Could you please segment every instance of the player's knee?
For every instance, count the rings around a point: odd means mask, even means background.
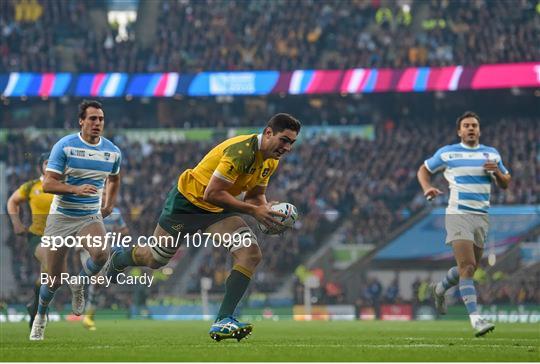
[[[460,277],[465,277],[469,278],[473,277],[474,274],[476,269],[476,265],[474,263],[466,262],[468,263],[464,263],[460,264],[458,268],[459,268]]]
[[[251,268],[254,268],[258,266],[262,259],[262,255],[261,251],[258,246],[259,245],[254,245],[243,249],[243,254],[241,254],[241,264]]]
[[[145,265],[153,269],[156,269],[166,265],[175,254],[176,252],[176,248],[171,248],[159,246],[155,246],[146,251],[144,259]]]
[[[262,253],[258,246],[256,246],[251,250],[253,250],[250,254],[250,259],[253,265],[257,266],[261,261],[262,259]]]

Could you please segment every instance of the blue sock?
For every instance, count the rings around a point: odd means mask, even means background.
[[[102,269],[103,265],[98,264],[93,261],[92,258],[88,258],[87,260],[83,262],[83,267],[80,273],[79,272],[79,276],[92,276],[98,273]]]
[[[477,303],[477,297],[473,279],[469,278],[461,278],[459,281],[459,288],[462,299],[468,311],[469,315],[478,314]]]
[[[119,251],[119,253],[115,254],[112,261],[114,268],[118,270],[122,270],[129,266],[135,266],[139,265],[133,260],[133,248],[124,248]]]
[[[49,303],[50,303],[53,298],[55,294],[55,289],[51,289],[47,286],[45,285],[41,285],[39,293],[39,301],[38,308],[37,312],[42,315],[45,315],[47,311]]]
[[[437,294],[442,294],[450,288],[458,284],[459,282],[459,273],[458,268],[459,267],[455,266],[451,268],[450,268],[447,273],[444,279],[438,283],[436,288],[437,292]]]

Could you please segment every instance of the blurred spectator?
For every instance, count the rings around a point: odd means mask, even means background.
[[[88,9],[97,5],[81,0],[64,1],[44,0],[9,0],[0,2],[0,72],[13,71],[51,72],[64,70],[60,55],[67,49],[74,49],[74,72],[190,72],[245,69],[278,70],[311,69],[338,69],[360,67],[389,67],[461,65],[465,66],[499,62],[522,62],[540,60],[540,46],[538,42],[538,15],[534,0],[513,1],[499,0],[408,1],[400,2],[360,0],[348,1],[314,1],[292,0],[282,2],[270,0],[243,1],[185,0],[163,0],[158,4],[160,12],[154,34],[153,46],[143,49],[135,37],[132,26],[128,24],[126,37],[118,37],[118,24],[94,25]]]
[[[399,289],[398,280],[396,277],[392,282],[386,289],[386,291],[384,297],[385,303],[395,303],[399,296]]]

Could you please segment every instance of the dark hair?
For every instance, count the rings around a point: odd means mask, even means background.
[[[301,125],[300,121],[289,114],[285,113],[278,113],[273,116],[268,122],[267,127],[271,128],[273,133],[278,133],[283,131],[287,129],[295,131],[296,133],[300,133]]]
[[[79,105],[79,119],[85,119],[86,115],[86,111],[88,107],[93,107],[97,109],[103,109],[101,103],[95,100],[83,100]]]
[[[49,159],[50,155],[49,151],[44,153],[41,153],[38,159],[38,166],[42,174],[44,172],[42,168],[44,162]]]
[[[480,124],[480,119],[478,115],[474,112],[471,111],[467,111],[457,118],[456,123],[457,129],[459,130],[461,126],[461,121],[465,119],[466,118],[475,118]]]

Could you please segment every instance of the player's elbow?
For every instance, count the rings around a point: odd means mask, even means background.
[[[508,189],[510,183],[511,177],[508,175],[504,177],[500,180],[496,182],[498,182],[498,187],[505,190]]]
[[[422,164],[419,168],[417,172],[417,179],[420,181],[424,180],[428,175],[429,177],[429,173],[426,167]]]
[[[218,194],[216,190],[211,188],[206,188],[204,193],[203,198],[204,201],[209,203],[214,204],[216,200],[216,195]]]
[[[42,187],[43,191],[46,193],[53,193],[52,187],[51,178],[47,176],[45,176],[43,180]]]
[[[121,179],[120,174],[119,172],[118,174],[114,175],[109,175],[108,177],[108,181],[106,182],[113,184],[120,184]]]
[[[10,196],[7,202],[7,210],[9,214],[14,214],[17,210],[17,208],[19,204],[13,194],[12,196]]]

